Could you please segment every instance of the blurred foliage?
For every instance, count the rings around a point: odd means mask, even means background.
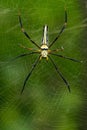
[[[57,65],[58,65],[63,74],[69,82],[71,87],[71,93],[69,93],[64,83],[58,75],[57,75],[55,70],[49,60],[48,64],[45,60],[41,60],[40,64],[36,68],[26,85],[23,95],[19,95],[25,78],[29,72],[37,56],[35,55],[23,58],[18,59],[14,62],[10,62],[11,59],[20,54],[27,52],[28,51],[19,47],[18,44],[23,44],[24,46],[36,48],[35,46],[31,44],[25,36],[21,33],[18,18],[18,13],[20,11],[24,26],[34,41],[35,40],[40,46],[42,37],[43,25],[46,24],[49,26],[49,43],[54,39],[61,28],[64,22],[64,10],[65,6],[67,7],[68,17],[68,24],[66,29],[60,38],[55,44],[52,48],[59,48],[62,46],[64,47],[64,51],[60,53],[80,60],[82,59],[85,60],[87,50],[86,39],[85,41],[86,35],[85,29],[86,27],[86,19],[85,10],[82,8],[87,5],[82,4],[80,1],[76,0],[43,0],[45,1],[38,0],[34,0],[30,1],[30,0],[25,1],[19,0],[0,0],[0,129],[3,130],[81,130],[79,129],[85,130],[87,129],[86,124],[87,126],[87,117],[86,108],[87,104],[86,95],[87,89],[85,88],[86,84],[86,79],[87,75],[85,69],[86,71],[86,65],[77,63],[56,57],[52,57]]]

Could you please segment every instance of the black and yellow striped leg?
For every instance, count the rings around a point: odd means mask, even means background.
[[[38,54],[37,52],[31,52],[27,53],[21,54],[12,59],[11,61],[13,61],[19,58],[27,56],[33,54],[37,53]]]
[[[38,45],[32,40],[23,27],[23,26],[20,14],[19,15],[19,20],[20,26],[22,31],[25,35],[33,44],[39,48],[40,48],[39,45]]]
[[[78,60],[73,58],[67,57],[59,54],[49,53],[51,54],[55,56],[56,56],[66,59],[76,62],[82,63],[83,61]]]
[[[52,42],[51,44],[50,42],[49,48],[56,42],[61,35],[65,28],[66,28],[67,20],[67,12],[65,8],[65,22],[63,26],[57,36]]]
[[[68,88],[69,92],[71,92],[69,83],[67,81],[63,76],[61,72],[60,73],[59,69],[54,62],[50,56],[49,57],[49,58],[55,68],[55,69],[62,79]]]
[[[39,56],[34,63],[31,69],[31,70],[27,76],[24,82],[23,87],[21,91],[21,95],[22,94],[25,88],[25,86],[28,80],[32,73],[34,69],[38,63],[40,59],[40,56]]]

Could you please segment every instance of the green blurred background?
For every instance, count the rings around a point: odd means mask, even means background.
[[[36,48],[35,46],[30,43],[20,30],[18,19],[18,12],[20,11],[24,26],[34,41],[35,40],[40,46],[42,37],[43,25],[46,24],[49,26],[49,43],[54,39],[61,28],[64,22],[64,10],[65,6],[67,7],[68,19],[68,24],[66,29],[60,38],[53,47],[54,49],[63,46],[65,50],[61,54],[81,60],[86,61],[87,47],[86,39],[87,31],[86,32],[87,26],[87,1],[71,0],[42,0],[44,1],[38,0],[34,0],[30,1],[30,0],[25,1],[21,0],[0,0],[0,130],[87,130],[87,87],[86,89],[87,83],[87,77],[86,62],[83,62],[83,64],[76,63],[67,60],[52,56],[55,62],[59,67],[61,71],[66,78],[69,82],[71,87],[71,93],[69,93],[64,83],[56,72],[51,63],[44,60],[41,61],[34,71],[30,79],[27,83],[23,94],[21,96],[20,93],[24,80],[38,55],[28,56],[24,58],[21,58],[13,62],[10,62],[11,59],[20,54],[27,52],[27,51],[17,45],[22,44],[27,47],[31,47]]]

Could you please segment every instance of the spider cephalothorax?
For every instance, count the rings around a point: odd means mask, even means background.
[[[48,58],[48,46],[46,45],[42,45],[41,48],[41,57],[46,58]]]
[[[65,9],[65,20],[64,24],[61,29],[57,36],[56,37],[52,42],[48,44],[48,26],[46,25],[44,26],[43,31],[43,36],[41,46],[40,46],[30,38],[30,37],[23,27],[22,21],[21,18],[20,14],[19,16],[19,21],[21,28],[22,31],[25,35],[31,42],[31,43],[35,45],[38,49],[36,50],[32,48],[28,48],[22,45],[19,45],[22,47],[32,52],[22,54],[16,57],[17,58],[22,57],[33,54],[39,54],[38,58],[37,58],[32,67],[25,80],[23,86],[21,93],[22,93],[25,87],[27,81],[31,75],[34,69],[41,59],[44,58],[47,60],[49,59],[53,65],[55,69],[62,79],[68,88],[68,89],[70,93],[70,88],[69,84],[60,71],[58,67],[54,62],[50,55],[52,55],[66,59],[76,62],[81,62],[81,61],[71,58],[61,55],[56,52],[58,52],[63,50],[63,48],[52,50],[49,49],[53,46],[53,45],[58,39],[64,30],[66,26],[67,22],[67,13]]]

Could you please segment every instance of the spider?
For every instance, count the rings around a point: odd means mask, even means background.
[[[18,16],[21,29],[24,34],[29,40],[31,43],[35,45],[38,49],[36,50],[32,48],[28,48],[22,45],[19,46],[30,51],[32,52],[22,54],[16,57],[17,58],[28,56],[28,55],[39,54],[38,58],[36,60],[32,66],[31,70],[30,71],[26,77],[24,81],[23,88],[22,86],[21,94],[22,94],[25,88],[25,86],[31,75],[37,65],[41,59],[45,58],[47,60],[49,59],[53,65],[56,71],[62,79],[66,85],[69,91],[70,92],[71,92],[69,83],[68,82],[64,77],[60,71],[58,67],[55,63],[53,59],[51,58],[51,54],[52,55],[62,58],[76,62],[83,62],[76,59],[68,57],[58,54],[56,53],[63,50],[62,46],[60,49],[50,50],[52,49],[50,49],[59,38],[66,27],[67,23],[67,12],[65,9],[65,21],[61,29],[55,39],[49,44],[48,43],[48,27],[46,24],[43,28],[43,36],[41,46],[39,46],[36,42],[32,40],[30,36],[28,34],[23,27],[23,26],[20,14],[18,15],[20,16]]]

